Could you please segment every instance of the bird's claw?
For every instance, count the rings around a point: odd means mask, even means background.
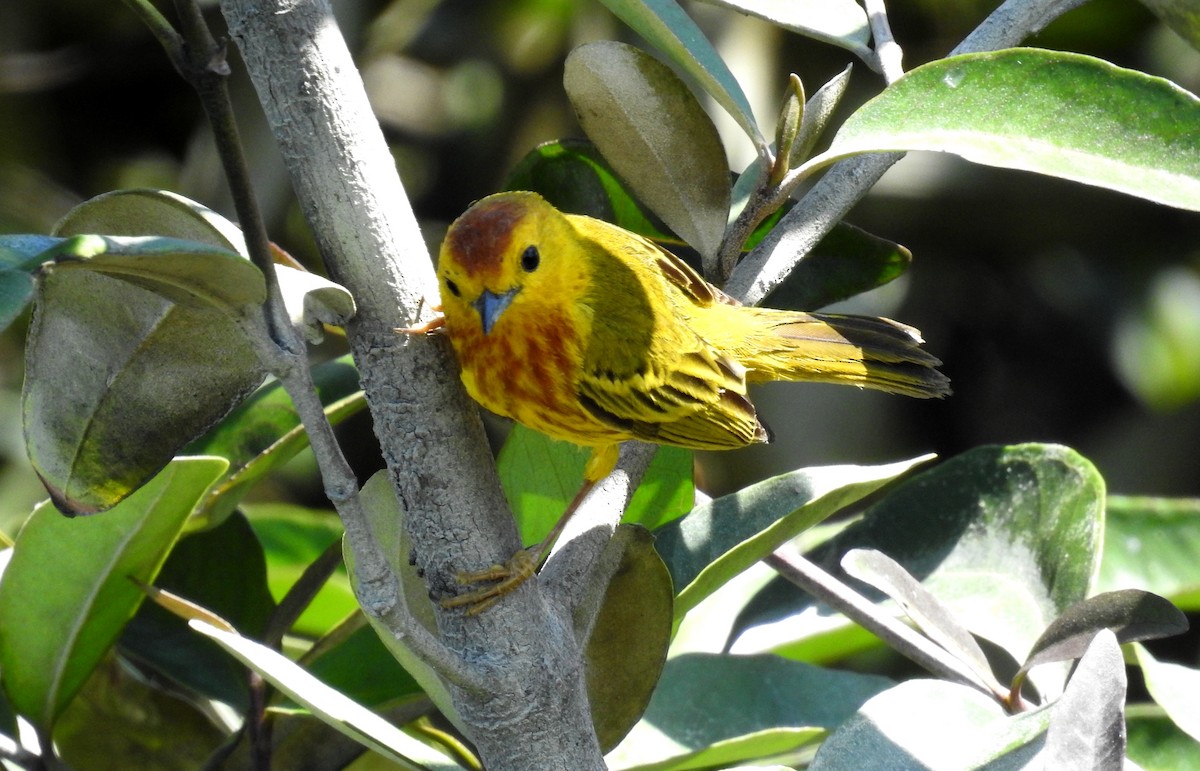
[[[479,571],[466,571],[456,574],[456,580],[461,586],[485,582],[493,582],[491,585],[453,597],[441,600],[440,605],[446,609],[465,607],[467,615],[476,615],[491,607],[498,599],[510,593],[536,573],[539,560],[535,549],[523,549],[515,554],[504,564],[498,564]]]

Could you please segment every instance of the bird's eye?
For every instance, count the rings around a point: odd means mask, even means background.
[[[536,270],[540,262],[540,255],[537,247],[532,245],[526,248],[522,254],[521,259],[521,266],[524,271],[529,272]]]
[[[456,297],[460,297],[461,293],[459,288],[455,282],[448,278],[445,280],[446,286],[450,293]]]

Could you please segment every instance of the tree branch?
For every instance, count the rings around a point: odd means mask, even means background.
[[[801,258],[809,253],[837,222],[841,221],[850,210],[903,154],[888,153],[852,158],[835,164],[766,237],[736,268],[725,288],[728,293],[747,304],[757,304],[787,277]],[[950,53],[955,54],[987,51],[1016,45],[1068,10],[1083,4],[1082,0],[1007,0]]]
[[[435,596],[455,591],[454,573],[505,561],[519,548],[515,525],[504,501],[478,413],[459,382],[449,345],[438,336],[411,338],[394,334],[393,327],[414,325],[423,298],[437,295],[431,261],[352,60],[325,0],[297,3],[282,0],[224,0],[222,8],[255,86],[290,173],[297,196],[332,277],[353,292],[359,313],[346,329],[392,481],[404,511],[413,553]],[[482,615],[437,612],[438,634],[465,668],[450,690],[463,725],[489,768],[603,768],[587,705],[581,656],[569,626],[560,622],[533,579]],[[407,619],[389,620],[400,604],[382,616],[397,638],[409,645],[422,630]]]

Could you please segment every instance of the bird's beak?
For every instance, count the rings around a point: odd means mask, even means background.
[[[488,335],[504,311],[508,308],[518,291],[519,287],[497,295],[486,288],[472,305],[477,309],[480,315],[484,335]]]

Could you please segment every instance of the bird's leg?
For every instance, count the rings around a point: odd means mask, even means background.
[[[441,601],[442,607],[448,609],[467,606],[467,615],[475,615],[484,611],[506,594],[510,593],[535,574],[550,552],[567,523],[597,482],[586,478],[583,485],[547,536],[537,545],[520,550],[504,564],[498,564],[479,571],[461,572],[456,575],[456,581],[463,586],[487,581],[496,582],[489,586]]]
[[[436,334],[440,334],[445,332],[445,318],[441,315],[442,305],[430,305],[431,309],[437,314],[428,321],[411,327],[398,327],[393,329],[396,333],[414,336]],[[418,306],[418,316],[420,311],[420,306]],[[424,304],[424,297],[420,302]]]

